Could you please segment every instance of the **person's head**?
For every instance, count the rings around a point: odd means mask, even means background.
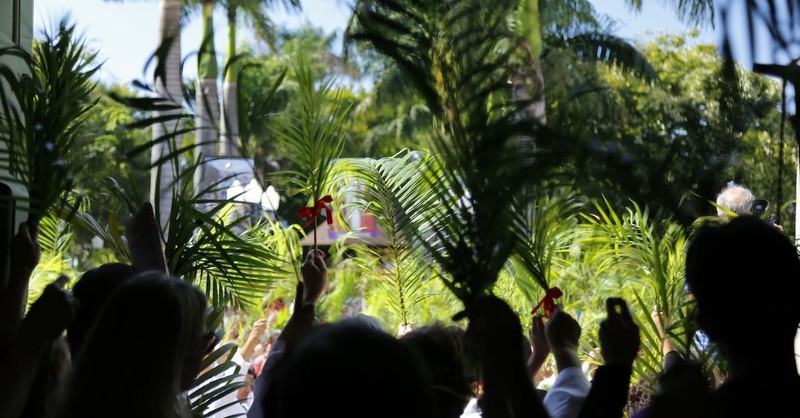
[[[346,416],[350,418],[363,418],[379,416],[387,418],[430,417],[434,416],[429,378],[419,357],[407,346],[386,333],[353,321],[318,327],[293,350],[289,352],[274,373],[264,398],[254,400],[263,404],[266,416],[277,418],[326,416]]]
[[[175,415],[177,395],[190,388],[197,374],[204,351],[204,316],[206,301],[204,295],[186,282],[158,272],[148,272],[135,277],[120,286],[109,298],[88,335],[76,361],[73,376],[65,394],[61,417],[128,416],[166,417]],[[114,380],[108,380],[109,370],[113,370]]]
[[[140,270],[132,266],[119,263],[109,263],[85,272],[81,278],[76,282],[72,290],[74,298],[78,301],[74,320],[67,330],[67,341],[73,357],[77,357],[80,349],[85,339],[101,310],[113,292],[122,284],[138,274]]]
[[[433,386],[433,392],[436,402],[437,416],[441,418],[460,416],[472,392],[471,384],[475,374],[469,366],[467,344],[464,330],[454,326],[446,327],[440,324],[428,326],[416,329],[404,335],[400,340],[421,355],[425,365],[431,374]]]
[[[796,249],[784,234],[755,217],[743,216],[721,225],[708,225],[699,229],[689,247],[686,260],[686,277],[687,283],[697,302],[699,323],[713,341],[717,342],[725,355],[748,359],[762,355],[766,351],[785,344],[784,348],[792,345],[800,317],[800,262]],[[762,339],[768,339],[772,344],[764,344]]]
[[[755,197],[750,190],[740,185],[733,183],[729,183],[718,195],[716,201],[717,205],[730,211],[740,216],[753,215],[752,208]],[[726,219],[730,216],[724,211],[718,207],[717,214],[720,218]]]

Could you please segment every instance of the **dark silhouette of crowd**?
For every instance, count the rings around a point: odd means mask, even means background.
[[[700,364],[677,353],[664,339],[665,365],[655,388],[631,387],[633,364],[640,352],[640,332],[624,299],[606,299],[606,316],[598,328],[599,366],[589,381],[578,356],[581,327],[574,317],[558,305],[548,318],[534,317],[527,333],[514,312],[502,299],[486,293],[465,306],[466,328],[438,323],[406,329],[400,337],[386,333],[368,319],[358,317],[320,324],[315,315],[316,304],[327,288],[327,266],[323,252],[310,251],[301,269],[303,280],[297,284],[292,315],[278,337],[263,320],[256,323],[240,352],[244,385],[230,403],[219,408],[215,416],[247,416],[251,418],[338,417],[456,418],[461,417],[666,417],[741,417],[800,416],[793,399],[800,390],[793,343],[800,317],[800,264],[797,249],[782,232],[753,216],[740,216],[726,222],[699,227],[690,244],[685,265],[687,287],[696,301],[697,322],[727,363],[729,372],[721,384],[712,386]],[[107,264],[86,272],[68,291],[63,279],[51,284],[24,314],[28,281],[41,256],[35,230],[23,222],[4,257],[9,262],[0,287],[3,302],[0,320],[0,416],[7,418],[188,417],[205,411],[189,411],[188,398],[205,359],[222,337],[207,327],[205,295],[185,281],[168,275],[158,238],[146,223],[155,222],[150,205],[145,205],[128,227],[132,265]],[[545,392],[533,384],[548,356],[552,355],[559,375]],[[629,394],[636,399],[637,411],[629,410]],[[250,398],[253,406],[241,407]]]

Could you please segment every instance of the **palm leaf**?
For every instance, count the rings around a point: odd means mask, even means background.
[[[663,3],[671,4],[679,18],[683,21],[690,24],[701,26],[709,24],[713,27],[714,23],[714,4],[713,0],[670,0]],[[626,0],[629,6],[638,11],[642,10],[643,0]]]
[[[638,48],[626,40],[607,32],[594,30],[571,32],[567,36],[559,35],[547,37],[547,44],[554,47],[569,49],[582,59],[604,63],[617,67],[624,71],[635,75],[650,83],[658,81],[659,77],[657,71]]]
[[[39,262],[31,275],[28,287],[26,310],[42,293],[46,287],[69,269],[69,260],[67,256],[67,250],[73,236],[68,223],[52,214],[48,214],[40,220],[38,237],[41,248],[41,257]]]
[[[312,207],[325,195],[329,193],[331,164],[341,153],[344,142],[345,128],[351,108],[334,89],[333,83],[329,80],[323,81],[318,85],[309,66],[302,61],[297,63],[293,69],[292,74],[298,85],[297,93],[286,114],[276,117],[272,128],[281,145],[286,156],[293,163],[293,169],[284,171],[278,174],[281,182],[285,184],[290,194],[301,193],[309,198]],[[314,241],[316,249],[316,231]]]
[[[0,66],[0,77],[6,81],[0,91],[0,136],[4,146],[0,148],[0,168],[11,176],[0,180],[21,184],[29,191],[29,219],[35,223],[59,200],[63,198],[72,188],[74,177],[80,170],[81,146],[89,137],[85,124],[87,113],[97,102],[94,92],[95,84],[91,77],[100,69],[95,63],[96,55],[88,52],[82,39],[75,34],[75,27],[64,18],[54,32],[45,32],[43,40],[35,44],[33,56],[24,60],[30,67],[30,76],[17,77],[6,65]],[[3,49],[0,53],[25,56],[12,49]]]
[[[361,269],[372,282],[377,283],[386,303],[394,315],[399,325],[411,323],[411,307],[421,301],[421,286],[432,277],[431,258],[415,242],[419,231],[425,227],[418,222],[427,218],[425,209],[427,202],[433,201],[424,175],[432,158],[416,152],[405,151],[393,157],[377,160],[367,159],[344,161],[339,164],[352,169],[340,172],[341,183],[352,182],[345,189],[357,200],[351,207],[359,213],[368,213],[373,216],[388,242],[386,253],[367,248],[364,262],[360,263]]]
[[[510,267],[514,269],[512,276],[530,304],[535,305],[541,297],[539,289],[549,289],[553,275],[552,271],[559,252],[567,251],[576,236],[577,216],[583,204],[581,198],[574,193],[564,189],[556,189],[552,193],[536,192],[530,204],[522,206],[513,216],[516,227],[515,231],[521,234],[517,241],[519,246]]]
[[[489,291],[509,258],[518,247],[513,216],[519,202],[515,199],[524,188],[550,178],[571,145],[527,118],[522,111],[528,103],[512,102],[508,82],[529,59],[508,22],[517,6],[516,2],[501,1],[489,6],[477,1],[387,1],[360,1],[355,8],[355,21],[351,28],[350,39],[365,42],[392,60],[407,76],[434,115],[435,121],[430,148],[434,156],[432,169],[425,179],[435,201],[428,212],[425,232],[418,234],[420,242],[447,274],[442,276],[447,287],[466,303],[478,294]]]
[[[201,372],[195,380],[192,388],[189,392],[189,398],[190,408],[193,416],[197,417],[212,416],[216,413],[234,404],[216,405],[219,401],[245,385],[244,376],[247,371],[242,371],[233,358],[237,350],[237,345],[230,343],[215,348],[209,355],[204,358],[201,364]],[[217,329],[221,324],[224,310],[218,308],[211,311],[206,319],[206,328],[210,330]]]
[[[634,291],[635,301],[634,315],[642,332],[644,352],[635,365],[635,374],[638,379],[644,379],[650,383],[659,373],[663,358],[658,330],[650,315],[655,306],[670,319],[669,333],[679,349],[685,357],[691,356],[692,338],[696,327],[687,312],[688,306],[685,301],[684,278],[685,253],[687,246],[687,234],[683,228],[668,218],[651,217],[648,210],[633,203],[625,215],[620,216],[606,200],[604,204],[595,203],[596,216],[584,215],[589,236],[583,241],[588,245],[601,246],[610,268],[631,279],[637,279],[640,288]]]

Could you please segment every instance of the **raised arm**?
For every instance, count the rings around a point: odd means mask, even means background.
[[[601,349],[605,364],[598,368],[588,396],[580,413],[580,418],[623,418],[623,409],[626,403],[633,363],[637,356],[640,344],[639,330],[632,318],[624,300],[617,298],[610,298],[606,300],[607,318],[600,324],[599,335]]]
[[[41,250],[38,238],[38,231],[29,227],[24,221],[20,226],[18,232],[12,239],[10,245],[10,261],[9,278],[7,286],[4,290],[0,299],[0,336],[8,337],[20,326],[26,305],[29,280],[41,257]]]

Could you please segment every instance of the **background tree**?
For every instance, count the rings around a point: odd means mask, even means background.
[[[240,146],[239,141],[239,103],[238,80],[242,56],[237,55],[237,33],[239,24],[243,21],[246,26],[254,28],[257,38],[267,43],[274,52],[277,31],[273,23],[269,18],[268,11],[273,7],[279,4],[288,10],[299,10],[301,6],[299,0],[225,0],[225,7],[228,27],[227,52],[223,74],[223,85],[222,108],[220,124],[221,132],[221,155],[238,155]]]

